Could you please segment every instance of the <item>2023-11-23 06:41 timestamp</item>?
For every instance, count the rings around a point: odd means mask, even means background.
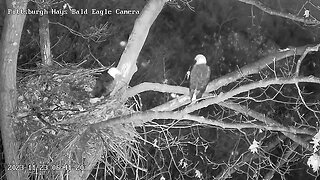
[[[82,165],[72,166],[67,164],[61,165],[55,165],[37,164],[25,164],[27,165],[21,164],[7,164],[6,167],[8,171],[46,171],[51,170],[55,171],[64,170],[73,170],[82,171],[84,170],[84,166]]]

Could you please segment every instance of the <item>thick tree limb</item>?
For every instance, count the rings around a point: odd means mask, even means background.
[[[91,127],[95,129],[102,128],[106,128],[118,124],[131,124],[135,126],[140,126],[144,123],[148,122],[154,119],[170,119],[185,120],[189,120],[203,124],[205,124],[220,127],[224,129],[239,129],[237,130],[248,128],[254,128],[268,130],[273,131],[277,131],[291,133],[311,135],[316,134],[303,128],[285,127],[280,124],[276,124],[256,123],[229,123],[221,121],[211,119],[200,116],[193,115],[187,114],[183,111],[167,112],[168,111],[162,112],[149,111],[138,113],[136,113],[124,116],[112,118],[104,121],[99,122],[95,124],[91,124]]]
[[[123,79],[117,82],[116,86],[111,95],[113,95],[117,92],[124,87],[128,85],[133,75],[137,70],[136,62],[139,54],[143,46],[149,32],[151,26],[161,11],[167,0],[149,0],[147,4],[142,11],[140,15],[136,20],[132,32],[130,36],[126,47],[120,59],[119,63],[117,67],[122,73]]]
[[[149,91],[154,91],[166,93],[185,94],[185,95],[189,94],[189,89],[185,87],[169,85],[165,84],[155,83],[145,82],[128,89],[128,90],[125,95],[127,97],[131,97],[142,92]]]

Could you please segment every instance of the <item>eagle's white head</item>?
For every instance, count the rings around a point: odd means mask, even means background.
[[[204,55],[200,54],[198,54],[195,58],[196,64],[206,64],[206,57]]]
[[[121,73],[117,68],[113,67],[112,67],[108,70],[108,74],[114,78],[117,78],[115,77],[121,75]]]

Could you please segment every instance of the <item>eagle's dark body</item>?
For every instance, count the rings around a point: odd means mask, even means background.
[[[211,71],[209,66],[207,65],[206,64],[206,60],[204,60],[204,63],[197,60],[198,55],[195,59],[196,59],[197,62],[193,67],[190,74],[190,86],[189,88],[191,101],[201,98],[206,89],[207,86],[210,79],[210,77]],[[202,54],[203,58],[205,58]]]
[[[107,73],[102,73],[98,78],[92,92],[92,96],[95,97],[101,97],[102,95],[107,96],[111,93],[115,85],[114,78]]]
[[[113,67],[111,67],[107,72],[103,72],[96,81],[96,83],[94,87],[92,92],[92,96],[95,97],[108,96],[114,89],[116,85],[116,81],[120,79],[121,77],[121,73],[117,68]]]

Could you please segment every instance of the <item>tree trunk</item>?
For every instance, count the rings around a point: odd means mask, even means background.
[[[44,66],[51,66],[52,64],[51,47],[50,38],[49,27],[49,23],[48,14],[44,14],[44,15],[39,17],[39,27],[40,45],[40,49],[41,53],[42,63]],[[42,10],[44,10],[43,8]]]
[[[10,165],[19,165],[19,161],[18,152],[19,145],[15,137],[13,126],[13,120],[14,120],[12,115],[15,109],[16,103],[16,72],[17,60],[21,35],[26,15],[24,14],[9,14],[9,11],[7,11],[8,13],[5,18],[3,30],[1,39],[0,56],[0,108],[1,132],[5,158],[6,168],[5,170],[7,179],[10,180],[18,180],[23,178],[23,172],[15,169],[9,169],[14,167]],[[13,10],[11,11],[20,10],[25,10],[27,7],[28,0],[6,0],[7,10]]]

